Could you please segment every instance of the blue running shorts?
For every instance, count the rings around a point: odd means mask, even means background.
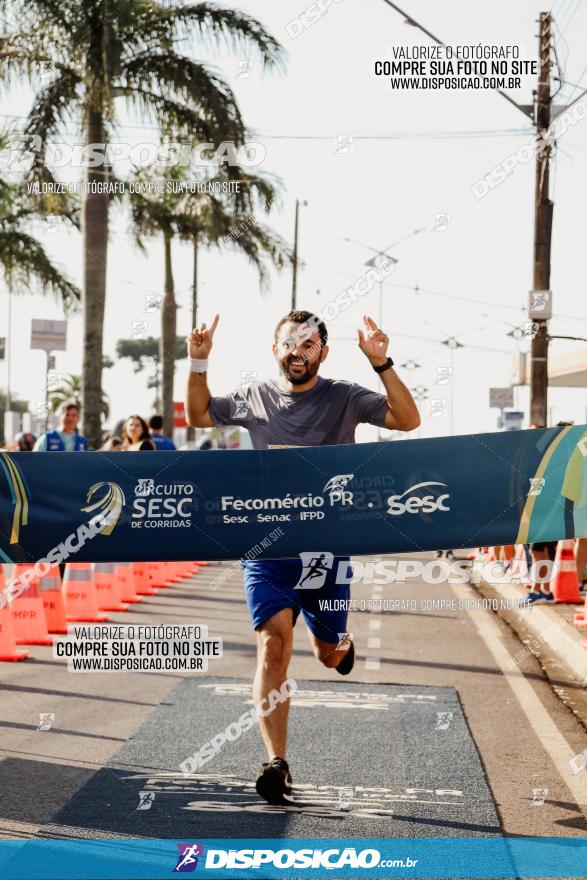
[[[247,605],[254,629],[258,629],[264,622],[285,608],[292,608],[294,613],[294,626],[301,611],[309,630],[319,639],[330,644],[339,643],[341,633],[346,633],[350,588],[351,569],[349,565],[341,565],[341,581],[344,577],[344,583],[336,583],[336,577],[340,562],[349,563],[349,557],[335,557],[332,566],[328,569],[322,586],[309,589],[294,589],[303,573],[302,559],[260,560],[243,562],[244,583]],[[328,599],[332,610],[321,609],[319,604]],[[322,581],[323,577],[317,576],[314,583]],[[313,582],[310,576],[308,583]]]

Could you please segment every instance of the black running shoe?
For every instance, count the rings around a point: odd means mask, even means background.
[[[342,675],[348,675],[352,670],[354,666],[355,658],[355,654],[353,642],[351,640],[350,646],[343,659],[339,665],[335,667],[337,672]]]
[[[281,805],[288,802],[287,797],[291,802],[292,782],[288,764],[284,759],[277,757],[270,762],[262,764],[262,769],[257,778],[255,787],[258,794],[267,801],[270,805]]]

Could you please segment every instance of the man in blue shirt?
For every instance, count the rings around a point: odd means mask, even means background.
[[[77,431],[77,426],[80,414],[80,407],[75,401],[67,401],[61,405],[58,412],[60,418],[59,429],[42,433],[33,447],[33,451],[51,452],[56,451],[89,451],[89,444],[86,438]]]
[[[175,451],[176,447],[172,440],[161,433],[163,426],[163,418],[159,415],[153,415],[149,421],[149,429],[151,437],[157,450],[168,451]]]

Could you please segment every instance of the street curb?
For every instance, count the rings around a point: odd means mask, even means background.
[[[539,645],[546,644],[559,661],[583,686],[587,688],[587,630],[581,631],[569,620],[562,619],[567,615],[572,616],[575,611],[579,610],[580,606],[563,604],[531,607],[513,607],[528,596],[528,590],[512,583],[501,583],[497,586],[482,580],[478,587],[483,594],[491,592],[491,598],[499,597],[507,602],[507,609],[496,610],[499,616],[505,618],[514,625],[519,624],[532,634]]]

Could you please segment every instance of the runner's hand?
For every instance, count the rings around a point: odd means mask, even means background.
[[[204,322],[199,329],[195,328],[188,340],[188,354],[190,358],[201,359],[207,358],[212,348],[214,335],[219,319],[219,315],[216,315],[209,330]]]
[[[383,364],[387,358],[387,351],[389,343],[389,338],[384,331],[378,328],[375,322],[371,317],[364,315],[363,317],[364,331],[358,329],[359,348],[367,357],[372,364],[376,366]]]

